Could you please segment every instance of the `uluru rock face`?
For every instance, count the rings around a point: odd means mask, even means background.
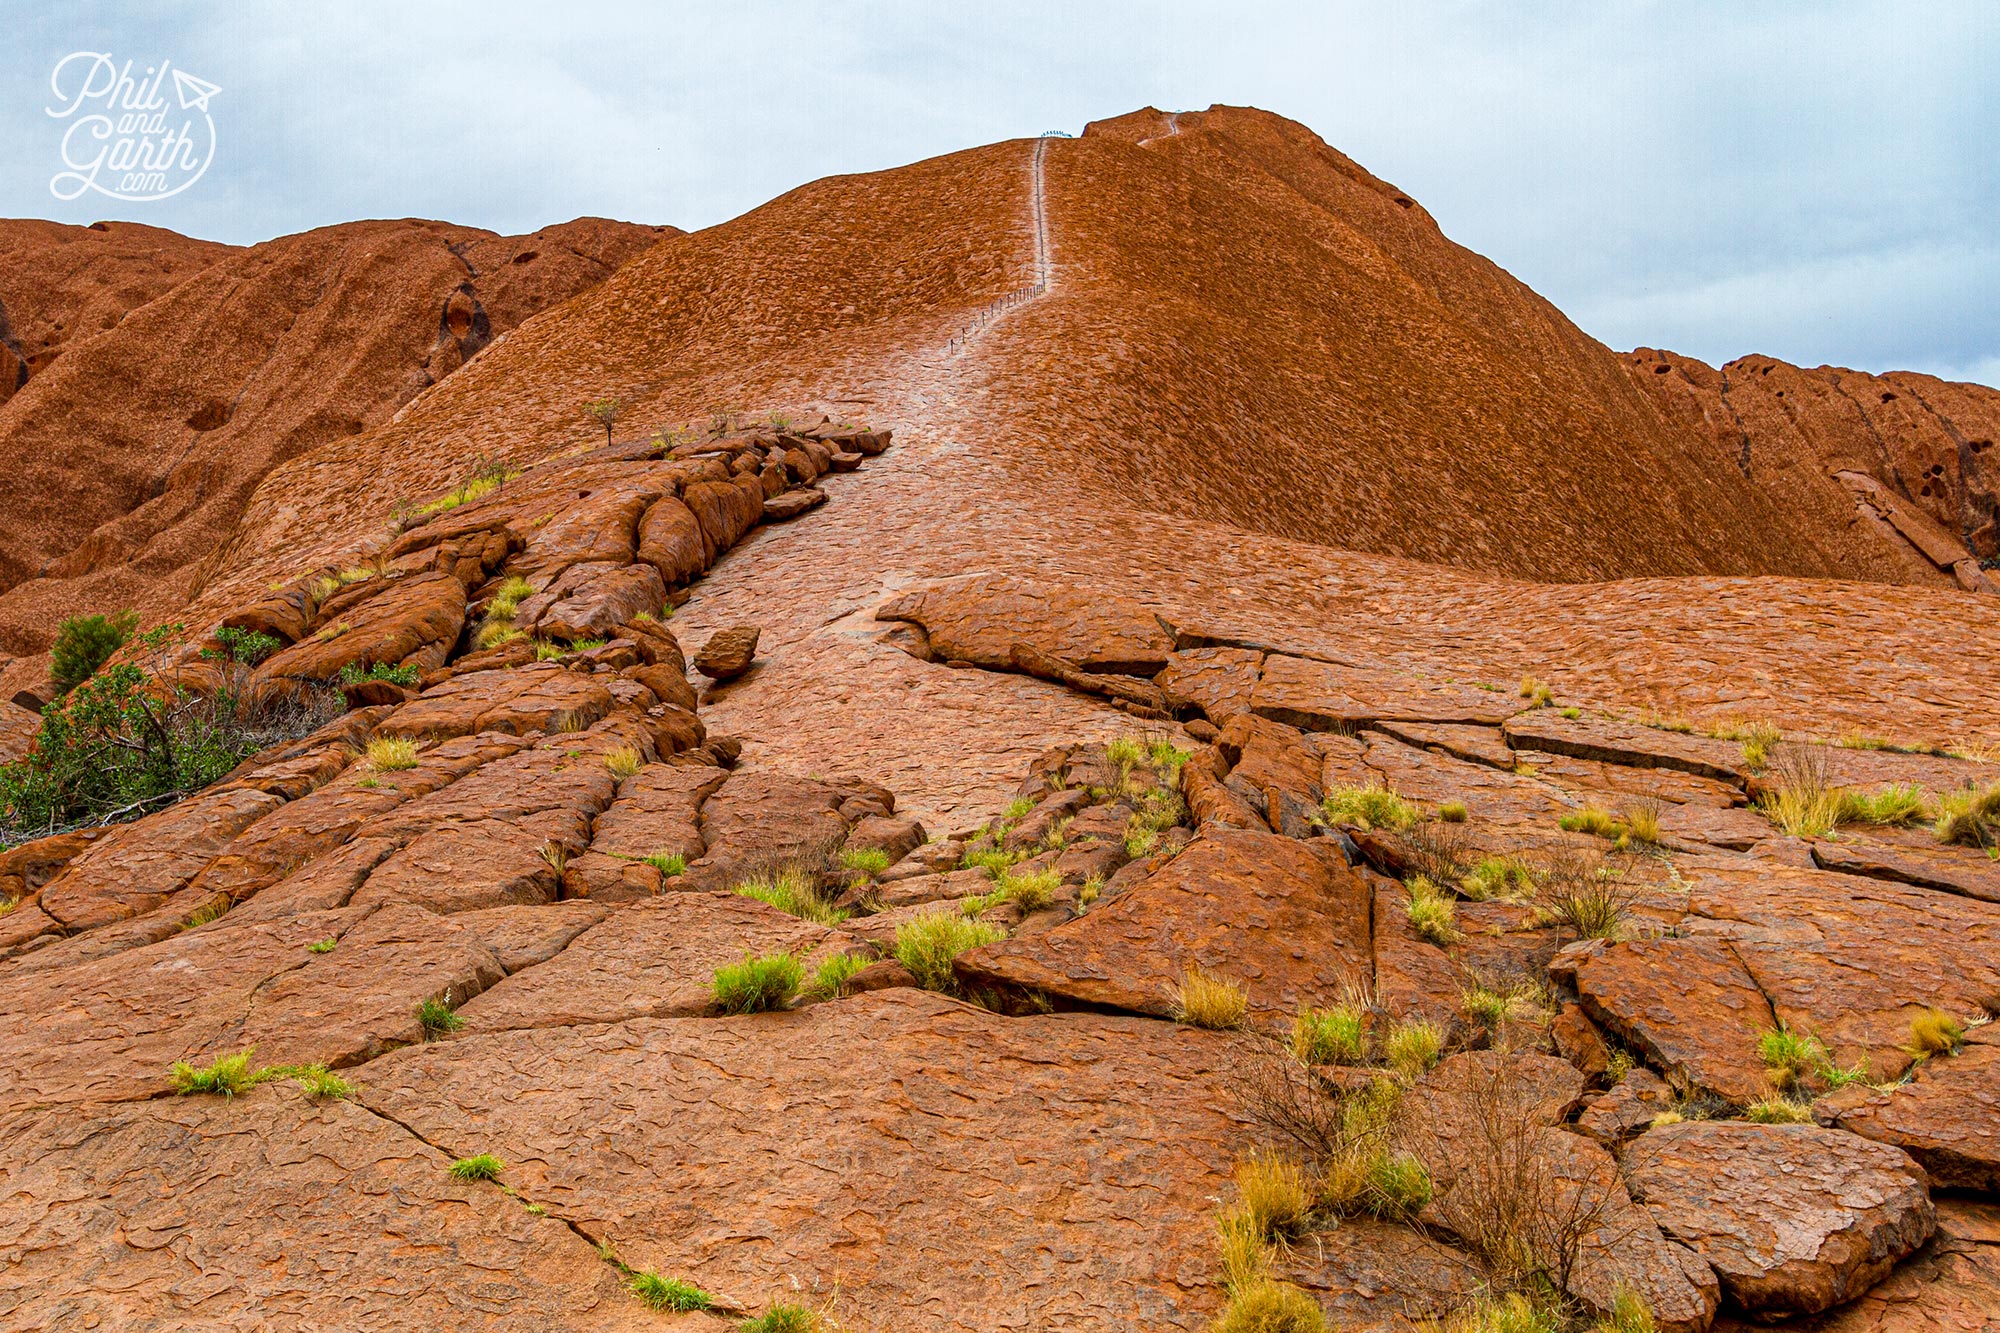
[[[1988,400],[1970,386],[1917,386],[1945,406],[1897,425],[1866,418],[1887,445],[1747,411],[1736,367],[1618,357],[1483,260],[1452,246],[1414,203],[1296,127],[1260,112],[1134,113],[1076,139],[997,144],[865,178],[813,183],[735,221],[648,250],[569,297],[519,284],[555,247],[437,225],[374,223],[293,241],[342,275],[348,313],[434,274],[427,340],[267,388],[266,420],[357,396],[368,366],[394,373],[359,430],[265,449],[223,538],[131,600],[189,626],[161,673],[192,688],[324,709],[205,790],[108,826],[41,832],[0,853],[0,1308],[15,1327],[285,1321],[389,1328],[656,1328],[648,1274],[701,1288],[716,1309],[673,1327],[726,1328],[792,1303],[846,1329],[1206,1329],[1246,1287],[1222,1259],[1241,1162],[1277,1153],[1319,1188],[1288,1244],[1259,1249],[1264,1274],[1333,1324],[1386,1331],[1461,1312],[1484,1288],[1558,1289],[1587,1320],[1636,1291],[1666,1333],[1716,1328],[1979,1327],[2000,1298],[2000,653],[1992,600],[1972,589],[1985,472],[1922,452]],[[0,417],[152,318],[156,300],[63,354]],[[227,1097],[192,1091],[174,1064],[241,1055],[263,1078]],[[144,555],[79,576],[114,598],[150,576]],[[240,669],[200,655],[255,630],[277,642]],[[27,749],[35,719],[1,704],[0,755]],[[1752,453],[1702,413],[1723,406],[1715,375]]]
[[[0,652],[25,655],[46,647],[57,620],[81,606],[133,605],[161,613],[187,600],[227,545],[251,493],[271,468],[334,440],[369,430],[526,318],[595,284],[664,234],[660,229],[584,219],[520,238],[410,220],[345,224],[236,251],[113,223],[109,232],[20,223],[1,300],[33,372],[0,408],[0,500],[15,517],[0,540]]]

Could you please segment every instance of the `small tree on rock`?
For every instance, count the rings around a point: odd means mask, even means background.
[[[622,413],[623,407],[622,401],[614,397],[609,397],[589,402],[584,409],[585,414],[603,426],[605,432],[607,447],[612,441],[612,433],[615,422]]]
[[[109,616],[99,614],[71,617],[62,621],[52,651],[51,675],[68,691],[88,679],[130,638],[138,623],[137,614],[129,609]]]

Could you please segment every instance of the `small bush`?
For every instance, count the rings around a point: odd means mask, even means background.
[[[652,1270],[639,1270],[628,1274],[628,1288],[639,1301],[654,1310],[677,1312],[709,1311],[716,1304],[711,1296],[694,1285],[678,1279],[664,1277]]]
[[[1624,935],[1630,895],[1619,879],[1591,857],[1564,853],[1552,857],[1545,872],[1537,906],[1542,921],[1573,933],[1579,939],[1618,940]]]
[[[813,878],[803,867],[790,866],[773,875],[751,880],[737,886],[734,892],[766,903],[792,915],[825,926],[834,926],[846,920],[850,914],[845,910],[836,908],[822,896]]]
[[[1197,965],[1192,965],[1184,971],[1180,982],[1169,990],[1170,1013],[1176,1022],[1214,1030],[1232,1030],[1242,1027],[1247,1013],[1247,996],[1240,985],[1224,977],[1206,972]]]
[[[418,743],[409,739],[377,736],[368,742],[366,756],[370,768],[380,772],[386,772],[406,770],[416,767],[419,761]]]
[[[1135,815],[1124,836],[1123,843],[1125,854],[1129,860],[1140,860],[1150,855],[1158,845],[1159,835],[1157,831],[1144,827]]]
[[[51,675],[68,691],[93,676],[132,636],[138,625],[137,612],[126,610],[109,616],[96,614],[67,618],[61,622],[52,650]]]
[[[338,940],[333,937],[328,937],[305,946],[308,952],[316,954],[323,954],[332,952],[337,946]]]
[[[248,1089],[262,1080],[260,1074],[250,1069],[251,1051],[246,1051],[235,1055],[219,1056],[206,1066],[198,1067],[186,1061],[177,1061],[170,1068],[170,1079],[176,1095],[212,1094],[231,1097]]]
[[[525,577],[511,576],[504,580],[487,603],[485,614],[486,623],[511,623],[517,612],[521,603],[536,594],[534,587]]]
[[[1386,787],[1372,785],[1356,787],[1338,787],[1328,792],[1322,801],[1322,818],[1330,825],[1356,827],[1363,830],[1377,829],[1404,830],[1416,823],[1417,813],[1412,806]]]
[[[1891,784],[1868,793],[1844,791],[1839,794],[1839,821],[1845,823],[1860,823],[1882,826],[1905,827],[1927,822],[1932,818],[1925,790],[1915,783]]]
[[[497,1179],[506,1168],[506,1162],[491,1154],[479,1154],[454,1161],[449,1168],[449,1174],[454,1179],[466,1182],[491,1181]]]
[[[839,855],[839,863],[845,870],[872,878],[879,876],[887,870],[891,864],[888,852],[880,848],[865,848],[857,847],[842,850]]]
[[[607,752],[605,756],[605,762],[608,769],[615,778],[621,781],[637,774],[645,764],[638,750],[630,746],[618,746]]]
[[[968,851],[961,857],[960,868],[982,868],[995,877],[1000,873],[1025,857],[1025,853],[1020,851],[1007,851],[995,848]]]
[[[1318,1302],[1297,1287],[1260,1276],[1237,1287],[1222,1312],[1210,1327],[1210,1333],[1324,1333],[1327,1327],[1324,1314]]]
[[[1367,1158],[1365,1206],[1366,1211],[1389,1220],[1408,1221],[1418,1216],[1433,1197],[1434,1185],[1429,1172],[1422,1161],[1409,1152],[1378,1151]]]
[[[796,994],[803,979],[803,964],[794,954],[782,952],[759,956],[745,955],[739,963],[718,968],[714,973],[712,986],[716,1005],[724,1014],[749,1014],[781,1007]]]
[[[1449,823],[1463,823],[1469,818],[1469,812],[1467,807],[1463,802],[1451,801],[1438,806],[1436,813],[1439,820]]]
[[[1597,806],[1586,806],[1580,810],[1561,816],[1558,822],[1561,829],[1567,832],[1579,832],[1598,837],[1615,840],[1627,834],[1628,830],[1624,822],[1611,812]]]
[[[343,668],[339,677],[340,684],[350,686],[369,681],[382,681],[401,686],[414,686],[420,681],[421,674],[416,666],[379,662],[365,666],[353,661]]]
[[[1525,998],[1518,990],[1497,990],[1476,982],[1460,991],[1461,1009],[1470,1018],[1489,1031],[1497,1030],[1522,1006]]]
[[[1383,1042],[1383,1052],[1391,1067],[1404,1076],[1413,1078],[1431,1068],[1442,1054],[1443,1035],[1438,1026],[1428,1020],[1418,1019],[1406,1021],[1398,1025]]]
[[[1658,845],[1663,834],[1661,828],[1662,803],[1656,799],[1647,799],[1634,802],[1624,807],[1620,812],[1621,818],[1632,840],[1649,845]]]
[[[1340,1004],[1325,1009],[1303,1008],[1294,1019],[1291,1034],[1292,1052],[1302,1062],[1308,1064],[1358,1064],[1366,1054],[1366,1031],[1363,1011],[1356,1005]]]
[[[680,853],[659,853],[643,858],[645,864],[650,865],[659,870],[664,878],[673,878],[685,873],[687,867],[685,856]]]
[[[1052,868],[1029,872],[1011,868],[999,878],[999,892],[1027,913],[1049,907],[1062,882],[1060,873]]]
[[[353,1091],[352,1085],[340,1075],[331,1071],[323,1064],[316,1063],[291,1070],[290,1075],[309,1098],[317,1100],[341,1100],[351,1095]]]
[[[817,998],[834,999],[846,994],[847,983],[855,973],[867,966],[867,958],[853,954],[835,954],[822,961],[805,987],[807,993]]]
[[[433,998],[424,999],[416,1011],[425,1041],[435,1040],[446,1034],[460,1030],[465,1026],[465,1020],[454,1012],[447,998]]]
[[[1100,874],[1095,873],[1086,878],[1079,890],[1078,901],[1079,909],[1087,909],[1095,903],[1100,895],[1104,886],[1104,877]]]
[[[1929,1008],[1912,1019],[1909,1053],[1920,1059],[1957,1052],[1964,1042],[1964,1027],[1958,1019],[1937,1008]]]
[[[1265,1244],[1262,1231],[1248,1209],[1240,1206],[1223,1212],[1218,1219],[1218,1239],[1226,1286],[1233,1291],[1262,1276],[1265,1271]]]
[[[1746,766],[1753,771],[1762,771],[1783,739],[1782,731],[1770,722],[1754,721],[1727,728],[1722,734],[1724,739],[1737,741]]]
[[[1137,739],[1127,736],[1115,739],[1106,745],[1106,758],[1109,763],[1125,773],[1145,762],[1146,749]]]
[[[284,646],[276,636],[257,631],[224,626],[215,630],[212,636],[221,646],[220,650],[203,648],[201,655],[205,660],[232,661],[245,666],[256,666]]]
[[[1452,900],[1427,878],[1417,875],[1406,882],[1406,910],[1412,928],[1421,938],[1440,946],[1447,946],[1460,937],[1455,924],[1455,906]]]
[[[565,875],[569,853],[568,848],[562,844],[553,840],[544,842],[537,850],[537,854],[559,878]]]
[[[951,909],[941,908],[923,912],[898,926],[894,950],[896,958],[913,974],[922,988],[949,994],[958,994],[959,987],[952,961],[967,950],[1005,939],[1005,931],[997,925],[969,918]]]

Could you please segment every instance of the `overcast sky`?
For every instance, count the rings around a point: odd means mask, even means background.
[[[1873,369],[1910,368],[2000,384],[2000,4],[1844,3],[1751,6],[1693,3],[1472,4],[1008,3],[482,3],[125,5],[5,0],[0,16],[0,214],[79,222],[121,217],[238,243],[360,217],[429,216],[515,233],[585,213],[695,228],[720,222],[814,177],[876,169],[1132,110],[1250,103],[1292,117],[1425,204],[1452,238],[1501,262],[1610,346],[1661,345],[1715,362],[1752,352]],[[164,60],[215,85],[213,165],[180,195],[149,203],[52,196],[67,121],[49,116],[56,63],[76,51],[105,52],[141,71]]]

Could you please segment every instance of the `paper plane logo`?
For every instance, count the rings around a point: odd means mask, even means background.
[[[52,119],[68,122],[60,146],[62,168],[49,181],[53,196],[68,203],[90,192],[132,203],[165,199],[184,192],[204,175],[215,156],[216,131],[209,104],[222,92],[221,87],[162,61],[141,67],[134,61],[119,62],[108,52],[75,52],[58,61],[49,79],[54,101],[44,109]],[[164,91],[171,76],[174,95],[171,100]]]

